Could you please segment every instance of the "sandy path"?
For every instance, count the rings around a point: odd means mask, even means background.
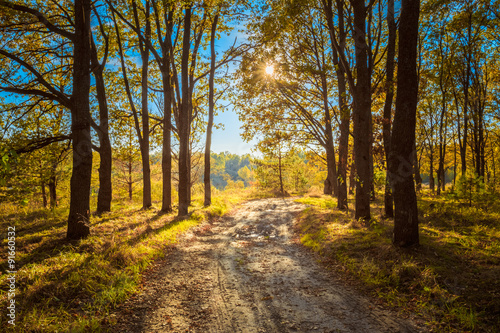
[[[418,332],[423,330],[408,321],[396,318],[393,312],[382,309],[346,286],[317,263],[313,255],[290,240],[294,215],[306,207],[289,199],[264,199],[245,203],[231,214],[211,224],[206,223],[185,238],[165,260],[156,263],[157,267],[147,277],[143,292],[124,304],[114,315],[119,322],[111,330],[115,332],[355,332]]]

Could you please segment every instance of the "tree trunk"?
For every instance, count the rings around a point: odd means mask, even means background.
[[[211,206],[211,183],[210,179],[211,167],[210,163],[211,143],[212,130],[214,117],[214,89],[215,67],[216,58],[215,47],[215,38],[216,30],[219,16],[220,15],[216,14],[213,20],[211,28],[211,36],[210,43],[211,59],[209,79],[209,111],[206,138],[204,161],[204,206]]]
[[[185,10],[184,17],[184,27],[181,64],[182,99],[181,108],[179,114],[179,122],[178,126],[179,138],[179,183],[178,187],[179,203],[178,215],[183,216],[188,214],[189,200],[189,195],[190,179],[189,175],[190,171],[189,166],[189,147],[190,117],[189,89],[188,85],[189,71],[190,40],[191,22],[191,7],[187,6]]]
[[[47,208],[47,203],[48,205],[47,198],[45,184],[45,183],[42,179],[40,186],[41,186],[41,190],[43,206],[45,208]],[[41,177],[42,178],[43,178],[42,174]]]
[[[422,186],[422,178],[420,174],[420,160],[417,153],[416,147],[416,143],[415,141],[413,148],[412,158],[413,172],[415,179],[416,186],[415,186],[417,191],[420,191]]]
[[[133,99],[127,74],[127,69],[125,64],[124,53],[121,41],[121,35],[119,30],[119,26],[115,18],[114,11],[112,11],[112,18],[114,22],[120,59],[123,78],[124,79],[125,89],[134,120],[134,127],[136,132],[140,147],[143,171],[143,209],[151,208],[151,185],[149,159],[149,129],[148,94],[148,84],[147,80],[149,60],[149,48],[145,46],[139,31],[138,34],[139,48],[142,62],[141,83],[141,91],[142,133],[137,110]],[[150,38],[151,32],[151,28],[149,20],[149,1],[146,1],[146,38]],[[132,7],[136,27],[140,26],[136,2],[132,0]]]
[[[467,51],[465,59],[466,66],[466,70],[465,77],[463,81],[464,96],[463,111],[464,118],[463,129],[463,136],[461,141],[460,138],[460,124],[458,124],[460,153],[462,169],[462,175],[465,175],[467,169],[466,158],[467,147],[468,131],[468,126],[469,120],[468,115],[469,93],[470,80],[471,72],[471,64],[470,60],[471,48],[472,22],[472,15],[469,7],[469,14],[467,30]],[[458,116],[458,122],[460,119]],[[457,110],[458,113],[458,107]]]
[[[339,39],[339,48],[345,48],[345,43],[346,35],[344,27],[344,11],[343,13],[344,3],[342,0],[336,0],[338,15],[338,33],[336,30],[334,25],[333,8],[333,0],[322,1],[323,7],[327,21],[332,49],[333,61],[336,68],[338,95],[338,99],[341,121],[340,127],[339,148],[339,152],[338,175],[334,181],[337,183],[337,188],[338,208],[342,210],[347,209],[347,165],[348,151],[349,129],[350,118],[349,109],[346,103],[346,87],[345,68],[340,63],[339,56],[339,52],[336,48],[335,35],[337,32]]]
[[[371,217],[370,212],[370,138],[372,131],[370,127],[371,107],[371,77],[368,66],[368,48],[366,42],[366,17],[367,13],[364,0],[351,0],[354,16],[354,36],[357,79],[354,95],[353,129],[354,139],[354,157],[356,168],[356,187],[355,218],[369,221]]]
[[[92,167],[92,148],[90,128],[90,105],[89,101],[90,85],[90,17],[91,9],[90,0],[75,0],[75,22],[73,77],[73,92],[71,102],[73,158],[73,169],[70,184],[70,207],[68,219],[67,239],[74,240],[85,238],[90,234],[90,225],[89,221],[90,209],[90,191]]]
[[[431,142],[429,145],[429,153],[430,151],[429,160],[429,187],[432,192],[434,192],[435,188],[434,174],[433,161],[434,163],[433,152],[433,146]]]
[[[331,137],[327,139],[327,146],[325,147],[326,153],[327,173],[327,177],[324,182],[324,194],[329,195],[333,195],[337,192],[336,169],[335,153],[333,145],[333,140]]]
[[[324,72],[321,76],[322,84],[322,91],[323,103],[325,122],[326,150],[327,168],[327,178],[325,179],[324,194],[331,195],[335,195],[338,193],[337,184],[337,175],[336,168],[335,153],[333,143],[333,135],[330,110],[328,102],[328,87],[326,75]]]
[[[415,141],[416,114],[418,95],[418,80],[416,66],[419,14],[420,0],[402,0],[399,33],[399,55],[397,85],[396,108],[391,139],[391,154],[390,159],[391,181],[393,185],[395,209],[394,228],[394,236],[393,241],[396,246],[403,247],[419,244],[418,215],[412,164],[412,157]]]
[[[280,146],[279,151],[278,160],[279,174],[280,192],[283,197],[284,195],[284,190],[282,174],[282,161],[281,148]]]
[[[396,28],[394,8],[394,0],[388,0],[387,18],[388,30],[388,44],[386,70],[386,96],[383,113],[383,126],[382,128],[386,167],[386,180],[384,188],[384,216],[392,218],[394,215],[393,204],[393,199],[391,185],[389,181],[389,163],[390,143],[392,114],[392,110],[394,95],[394,68],[396,45]]]
[[[99,141],[99,149],[98,151],[100,156],[99,179],[99,189],[97,203],[97,214],[111,211],[112,189],[111,175],[112,173],[112,150],[109,135],[109,128],[108,109],[103,72],[104,66],[101,66],[97,61],[97,51],[94,46],[92,54],[92,61],[94,69],[94,75],[96,87],[96,92],[99,108],[99,121],[100,123],[97,130]]]
[[[174,7],[170,7],[167,15],[164,16],[166,33],[162,46],[162,62],[158,64],[162,71],[162,77],[164,104],[163,132],[162,145],[162,206],[161,211],[165,213],[169,213],[173,211],[172,204],[172,152],[171,143],[172,121],[172,97],[173,87],[171,74],[171,58],[173,58],[172,51],[171,39],[173,27],[173,17]],[[158,23],[160,15],[158,8],[155,4],[154,11]],[[158,35],[160,35],[160,25],[157,24]]]
[[[149,136],[149,121],[148,98],[148,81],[149,59],[149,49],[145,44],[141,49],[142,68],[141,77],[141,102],[142,124],[142,139],[140,142],[143,172],[143,208],[147,209],[152,206],[151,187],[150,155],[149,150],[150,143]],[[146,29],[145,38],[149,39],[151,35],[151,27],[149,19],[149,1],[146,1]],[[136,26],[139,26],[138,21]]]
[[[349,194],[352,195],[354,194],[355,182],[355,178],[356,170],[354,161],[351,165],[349,177]]]
[[[132,162],[130,161],[128,165],[128,188],[129,200],[132,200],[133,196],[133,190],[132,185],[133,187],[132,172]]]
[[[54,174],[50,176],[48,184],[49,190],[50,207],[53,208],[57,207],[57,201],[56,182],[56,178],[55,174]]]
[[[164,57],[164,69],[162,77],[164,90],[164,110],[163,127],[162,150],[162,206],[161,211],[167,213],[172,212],[172,197],[171,199],[172,191],[171,187],[172,182],[171,179],[172,167],[171,144],[171,120],[172,108],[171,89],[170,66],[168,57]]]
[[[456,180],[457,162],[457,150],[455,136],[454,134],[454,158],[453,181],[453,188],[455,189],[456,184]]]

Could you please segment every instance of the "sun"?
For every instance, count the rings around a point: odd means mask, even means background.
[[[274,73],[274,66],[272,65],[268,65],[265,70],[266,74],[271,75]]]

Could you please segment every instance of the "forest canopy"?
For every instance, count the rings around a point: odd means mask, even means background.
[[[354,195],[355,218],[369,223],[372,217],[370,204],[383,188],[384,216],[395,218],[395,226],[416,222],[411,235],[402,236],[401,245],[418,244],[416,193],[424,186],[437,195],[450,192],[471,199],[496,193],[499,182],[499,83],[498,66],[500,3],[488,1],[383,0],[366,2],[357,0],[279,1],[88,1],[25,1],[1,0],[0,99],[2,200],[56,207],[62,197],[69,199],[68,238],[77,239],[89,236],[91,212],[101,214],[110,211],[112,201],[133,197],[134,190],[141,195],[144,210],[161,201],[162,212],[176,211],[180,217],[188,214],[193,188],[203,189],[205,206],[210,206],[212,189],[239,186],[273,190],[283,194],[315,187],[337,198],[338,209],[348,210],[350,192]],[[242,127],[241,137],[255,143],[255,157],[212,152],[212,134],[223,111],[238,113]]]

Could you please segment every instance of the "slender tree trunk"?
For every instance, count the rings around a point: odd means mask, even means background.
[[[337,184],[337,176],[335,154],[333,142],[333,135],[330,110],[328,102],[328,87],[326,75],[324,73],[321,75],[322,85],[322,92],[324,113],[325,125],[326,146],[327,172],[327,177],[324,182],[324,194],[331,195],[335,195],[338,193]]]
[[[422,186],[422,180],[423,182],[420,172],[420,160],[417,153],[416,147],[416,143],[414,143],[412,157],[413,172],[415,179],[415,186],[417,191],[420,191]]]
[[[171,178],[172,168],[171,143],[171,126],[172,104],[171,91],[172,87],[171,84],[169,59],[165,56],[164,61],[164,73],[162,77],[164,90],[164,110],[163,127],[162,150],[162,206],[161,211],[167,213],[172,212],[172,184]]]
[[[432,192],[436,191],[435,190],[434,171],[433,165],[434,161],[433,154],[433,146],[431,142],[429,145],[429,187]]]
[[[192,179],[192,150],[190,146],[189,153],[187,162],[188,164],[188,169],[187,167],[188,173],[187,175],[188,179],[188,186],[187,190],[188,194],[187,193],[188,201],[188,205],[190,206],[192,202],[192,184],[193,186]],[[191,134],[187,137],[190,139],[191,138]],[[191,124],[192,124],[191,120],[190,123]],[[191,143],[190,141],[190,145],[191,147]]]
[[[370,201],[375,201],[376,199],[376,195],[374,177],[374,168],[373,149],[373,132],[370,138],[369,155],[370,180]],[[370,114],[370,128],[373,129],[373,126],[372,117]]]
[[[445,122],[448,117],[445,117],[447,109],[446,99],[447,91],[445,84],[445,57],[444,50],[442,44],[443,37],[443,33],[442,33],[439,40],[440,58],[441,63],[440,66],[439,81],[439,85],[441,93],[441,111],[439,125],[439,145],[438,168],[438,174],[437,181],[438,179],[437,194],[440,195],[441,193],[441,188],[444,192],[445,188],[445,176],[444,163],[446,147],[446,129]]]
[[[41,186],[41,190],[43,206],[45,208],[47,208],[47,203],[48,205],[47,198],[45,184],[45,183],[42,179],[40,186]],[[39,176],[43,177],[42,175]]]
[[[133,99],[127,74],[119,26],[115,19],[114,12],[111,13],[114,21],[118,47],[125,89],[134,120],[134,125],[137,135],[140,147],[143,171],[143,208],[146,209],[150,208],[152,204],[151,197],[151,182],[149,156],[149,122],[148,99],[148,83],[149,47],[145,46],[139,32],[138,34],[139,42],[139,48],[142,62],[141,81],[141,106],[142,134],[137,110]],[[146,39],[149,39],[151,34],[151,27],[149,19],[149,11],[150,13],[149,1],[146,1],[145,11],[146,17]],[[136,27],[141,27],[138,14],[135,0],[132,3],[133,14]]]
[[[496,184],[497,180],[496,173],[496,160],[495,151],[492,145],[491,150],[492,168],[493,174],[493,178],[492,182],[493,186],[493,191],[496,192]]]
[[[181,108],[179,114],[179,122],[178,126],[179,138],[179,183],[178,187],[179,203],[178,215],[183,216],[188,214],[189,201],[190,201],[189,195],[190,179],[189,175],[190,171],[189,158],[189,144],[190,120],[189,89],[188,85],[189,73],[190,36],[191,28],[191,7],[186,7],[184,15],[184,28],[181,65],[181,79],[182,97]]]
[[[279,174],[280,192],[283,197],[284,195],[284,188],[283,184],[282,169],[282,161],[281,148],[279,148],[278,163],[279,170]]]
[[[210,43],[211,59],[209,79],[209,111],[206,138],[204,161],[204,205],[207,206],[211,205],[211,183],[210,179],[211,167],[210,161],[212,128],[213,127],[214,113],[214,90],[215,68],[216,61],[215,44],[215,37],[219,16],[220,15],[216,14],[213,20],[211,28],[211,36]]]
[[[463,136],[461,142],[459,137],[462,171],[462,175],[465,175],[467,169],[466,158],[467,147],[468,131],[469,117],[468,113],[469,95],[469,91],[471,71],[471,64],[470,60],[471,50],[472,20],[472,15],[469,7],[469,19],[467,29],[467,52],[465,61],[466,63],[466,71],[464,80],[463,85],[464,93],[463,116],[464,114],[463,132]],[[460,127],[460,123],[458,126]],[[457,110],[458,113],[458,107]]]
[[[337,189],[336,172],[336,168],[335,153],[333,145],[333,139],[330,135],[330,138],[327,138],[327,144],[325,148],[326,153],[327,173],[327,177],[324,182],[324,194],[331,195],[335,195]]]
[[[478,162],[480,165],[478,172],[479,177],[483,177],[483,181],[486,181],[485,176],[485,152],[484,148],[485,144],[484,140],[484,136],[483,121],[484,123],[483,115],[484,113],[482,104],[479,108],[478,121],[479,122],[478,127],[478,139],[479,143],[478,152],[479,150],[478,157]]]
[[[340,127],[339,148],[338,177],[336,177],[337,186],[338,208],[343,210],[347,208],[347,165],[348,151],[349,129],[350,118],[349,109],[346,103],[346,86],[345,69],[340,63],[338,51],[335,48],[335,38],[336,30],[334,25],[333,8],[333,0],[322,1],[322,3],[325,14],[329,31],[330,39],[333,51],[333,61],[336,66],[337,83],[338,91],[338,99],[341,121]],[[345,48],[345,41],[346,37],[344,25],[344,12],[343,14],[344,2],[341,0],[336,0],[338,16],[338,26],[339,48]]]
[[[366,42],[366,17],[367,13],[364,0],[351,0],[354,16],[354,35],[357,81],[354,93],[353,131],[354,137],[354,157],[356,168],[356,189],[355,218],[369,221],[371,217],[370,212],[370,138],[372,134],[372,129],[370,128],[371,106],[371,77],[368,66],[368,48]]]
[[[132,172],[132,164],[131,160],[128,164],[128,180],[127,185],[128,183],[128,188],[129,200],[132,200],[133,196],[133,190],[132,185],[133,187]]]
[[[417,203],[413,176],[412,159],[415,143],[416,112],[418,97],[418,81],[416,65],[419,15],[420,0],[402,0],[399,33],[399,55],[397,85],[396,108],[391,139],[391,154],[390,159],[391,181],[393,185],[395,209],[394,228],[394,236],[393,241],[396,246],[404,247],[419,244],[419,237]]]
[[[394,0],[388,0],[387,18],[388,30],[387,63],[386,61],[386,96],[383,113],[383,123],[382,128],[386,167],[386,180],[384,188],[384,211],[386,217],[394,217],[392,190],[389,181],[389,171],[388,167],[389,163],[390,143],[393,101],[394,97],[394,75],[396,43],[396,28],[394,8]]]
[[[75,16],[74,23],[75,27],[73,63],[73,92],[71,101],[73,160],[73,169],[70,184],[70,207],[68,221],[67,238],[73,240],[85,238],[90,234],[90,225],[89,221],[90,211],[90,191],[92,167],[92,147],[90,131],[90,103],[89,99],[90,87],[90,19],[91,7],[90,0],[75,0]]]
[[[453,141],[454,143],[454,163],[453,180],[453,188],[455,188],[456,184],[456,180],[457,162],[457,150],[455,137]]]
[[[49,179],[48,185],[49,189],[49,195],[50,203],[50,207],[53,208],[57,207],[57,203],[56,178],[55,174],[53,174]]]
[[[172,50],[171,39],[173,27],[173,17],[174,7],[168,9],[168,14],[164,16],[166,29],[166,33],[162,45],[162,62],[158,64],[162,71],[163,97],[164,110],[162,148],[162,206],[161,211],[165,213],[169,213],[173,211],[172,204],[172,152],[171,143],[172,121],[172,99],[173,87],[171,75],[171,66]],[[159,36],[161,31],[159,22],[160,18],[159,9],[154,1],[154,11],[157,22],[157,30]]]
[[[349,193],[350,195],[354,194],[355,185],[356,181],[355,182],[356,168],[354,161],[351,165],[349,177]]]
[[[145,44],[141,49],[142,68],[141,79],[141,91],[142,135],[142,139],[140,143],[143,172],[143,208],[147,209],[152,206],[151,187],[150,155],[149,150],[150,145],[149,134],[149,120],[148,97],[148,82],[149,60],[149,49]],[[151,35],[151,27],[149,19],[149,1],[146,1],[146,29],[145,38],[149,39]],[[136,20],[136,26],[140,26],[138,20]]]
[[[97,98],[99,106],[99,121],[100,123],[97,129],[100,147],[98,151],[100,156],[99,179],[99,188],[97,204],[97,214],[111,211],[112,189],[111,175],[112,171],[112,150],[109,135],[109,126],[108,109],[103,72],[104,67],[97,62],[97,51],[94,46],[92,54],[92,61],[94,69],[94,74]]]

